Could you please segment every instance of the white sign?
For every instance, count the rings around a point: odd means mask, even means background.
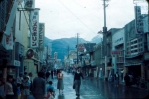
[[[136,27],[135,25],[136,31],[137,34],[142,34],[143,32],[143,22],[141,12],[141,7],[139,6],[135,6],[135,23]]]
[[[33,12],[33,14],[31,18],[32,20],[31,28],[30,41],[30,46],[31,48],[35,48],[39,47],[39,9],[35,9]]]
[[[20,61],[16,60],[14,60],[14,66],[20,66]]]
[[[12,61],[8,61],[7,65],[10,66],[20,66],[20,61],[16,60],[10,60]]]
[[[40,49],[44,49],[44,40],[45,28],[45,24],[43,23],[39,23],[39,47]]]
[[[13,50],[13,36],[11,32],[9,35],[6,35],[4,34],[2,43],[3,45],[6,49],[7,50]]]
[[[113,47],[117,46],[118,45],[123,44],[125,39],[125,33],[124,29],[120,29],[120,30],[113,34],[112,37],[112,43]]]

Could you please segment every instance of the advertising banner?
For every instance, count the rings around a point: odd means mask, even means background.
[[[141,12],[141,7],[139,6],[135,6],[135,22],[136,34],[142,34],[143,32],[143,22]]]
[[[79,52],[84,52],[85,46],[84,48],[84,44],[78,44],[77,47]]]
[[[30,30],[31,28],[30,39],[30,47],[33,48],[38,48],[39,46],[39,9],[35,9],[32,14],[31,18],[32,22],[31,23],[31,27]]]
[[[13,50],[13,36],[11,32],[9,35],[5,35],[4,34],[2,43],[6,50]]]
[[[45,24],[43,23],[39,23],[39,49],[42,50],[44,49],[44,42],[45,30]]]

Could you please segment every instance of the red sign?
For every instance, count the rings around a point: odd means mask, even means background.
[[[120,51],[111,51],[111,55],[119,55],[120,53]]]

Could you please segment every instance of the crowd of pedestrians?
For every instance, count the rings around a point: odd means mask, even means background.
[[[53,88],[53,84],[52,80],[53,80],[55,76],[57,79],[57,89],[59,92],[59,94],[63,95],[64,91],[63,93],[64,87],[64,83],[63,78],[65,77],[62,71],[63,70],[54,70],[52,71],[42,72],[38,72],[38,76],[33,79],[32,78],[32,73],[27,73],[25,72],[23,76],[23,74],[19,74],[19,78],[18,76],[16,80],[15,80],[12,75],[8,75],[7,77],[7,81],[4,83],[2,79],[0,79],[0,99],[54,99],[56,95],[56,91],[54,87]],[[73,84],[72,86],[76,93],[76,96],[80,96],[81,78],[84,82],[84,77],[82,71],[81,73],[81,68],[77,68],[75,74],[74,72]],[[130,87],[133,83],[134,78],[133,75],[126,73],[126,74],[124,77],[125,85],[129,87],[129,85]],[[117,71],[116,74],[114,76],[114,80],[115,86],[119,87],[119,75]]]

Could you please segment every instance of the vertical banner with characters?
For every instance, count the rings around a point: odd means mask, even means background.
[[[33,48],[38,48],[39,46],[39,9],[36,8],[33,12],[31,17],[31,21],[32,21],[30,26],[31,26],[30,30],[31,28],[30,39],[30,47]]]
[[[44,41],[45,29],[45,24],[43,23],[39,23],[39,49],[42,50],[44,49]]]
[[[4,33],[2,43],[6,50],[13,50],[13,36],[12,31],[9,35],[5,35]]]
[[[139,6],[135,6],[135,22],[136,34],[142,34],[143,32],[143,22],[141,12],[141,7]]]

